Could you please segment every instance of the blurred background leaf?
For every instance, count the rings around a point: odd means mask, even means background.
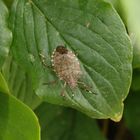
[[[126,0],[120,0],[121,6],[122,4],[122,10],[121,8],[123,15],[123,16],[125,20],[127,28],[133,44],[134,54],[133,62],[133,66],[134,68],[138,68],[139,67],[140,69],[140,25],[139,27],[140,23],[140,7],[139,9],[140,1],[138,0],[129,0],[129,2]]]
[[[39,119],[39,121],[41,125],[42,130],[41,131],[42,140],[60,140],[58,139],[65,140],[92,140],[94,139],[105,140],[105,139],[102,134],[98,127],[96,120],[92,119],[91,119],[83,114],[78,112],[74,110],[73,109],[60,107],[46,103],[44,103],[40,105],[35,111]]]
[[[132,132],[135,138],[135,140],[139,140],[140,138],[140,119],[139,121],[140,115],[140,108],[139,110],[140,102],[140,89],[139,91],[131,93],[130,94],[125,102],[126,106],[125,105],[124,116],[125,122],[130,131]]]
[[[17,64],[14,60],[11,55],[11,52],[10,54],[7,58],[2,68],[2,72],[4,76],[6,81],[7,81],[8,86],[12,94],[13,95],[20,100],[26,104],[31,108],[34,109],[41,103],[41,99],[36,95],[34,91],[31,83],[31,79],[30,79],[28,74],[23,71]]]
[[[0,0],[0,69],[3,64],[6,57],[7,56],[8,56],[9,49],[12,39],[12,34],[10,30],[8,28],[8,10],[2,0]]]
[[[9,94],[10,93],[9,90],[8,86],[1,72],[0,73],[0,92],[7,93]]]
[[[123,9],[125,19],[126,21],[129,33],[129,34],[133,34],[136,35],[136,39],[138,39],[137,42],[138,40],[138,44],[140,44],[140,25],[139,27],[140,23],[140,13],[139,15],[140,11],[140,7],[139,9],[140,1],[138,0],[129,0],[129,2],[126,0],[120,0],[121,3],[123,8],[122,11]]]
[[[3,0],[7,7],[10,9],[14,0]]]
[[[131,89],[133,91],[140,91],[140,69],[134,69],[133,72],[133,76],[132,80]],[[136,94],[132,95],[135,96],[135,95]]]
[[[17,139],[24,140],[40,140],[40,134],[39,125],[37,119],[32,111],[26,106],[20,102],[15,98],[7,94],[0,92],[0,139],[3,140],[19,140]]]

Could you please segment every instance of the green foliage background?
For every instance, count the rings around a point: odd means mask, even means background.
[[[18,139],[25,140],[56,140],[61,139],[65,140],[70,139],[78,140],[107,139],[100,130],[96,119],[110,119],[114,121],[120,121],[123,115],[127,128],[133,133],[135,139],[139,139],[139,130],[140,125],[139,120],[140,113],[138,108],[139,104],[140,77],[140,53],[139,49],[140,43],[140,29],[139,25],[140,21],[139,14],[137,14],[139,10],[139,2],[136,0],[118,0],[120,1],[112,0],[105,2],[101,0],[58,0],[21,0],[0,0],[0,89],[0,139],[5,140],[14,140]],[[95,94],[88,93],[79,86],[73,90],[67,86],[65,92],[65,100],[61,95],[61,91],[63,87],[63,82],[58,79],[56,74],[50,69],[43,66],[41,54],[45,57],[45,63],[51,66],[51,55],[54,49],[61,44],[66,45],[68,49],[73,51],[77,56],[80,63],[83,74],[80,80],[87,85],[91,85],[92,90]],[[58,82],[54,85],[45,85],[43,84],[55,80]],[[133,67],[133,78],[132,75],[132,65]],[[127,98],[128,92],[130,94]]]

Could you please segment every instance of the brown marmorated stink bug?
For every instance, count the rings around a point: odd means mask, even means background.
[[[64,91],[67,84],[71,89],[76,89],[74,88],[78,87],[78,84],[82,85],[82,87],[80,87],[90,93],[94,93],[90,91],[91,87],[87,86],[84,82],[79,81],[80,78],[83,74],[81,69],[80,64],[75,54],[62,45],[58,45],[54,50],[51,56],[52,67],[56,74],[59,78],[59,79],[64,81],[64,85],[61,94],[62,96],[66,96],[64,95]],[[40,53],[41,60],[42,58],[42,63],[45,67],[49,67],[45,62],[45,56],[41,54]],[[55,84],[56,82],[57,81],[52,81],[48,83],[43,83],[46,84]],[[74,95],[75,94],[71,95],[74,96]]]
[[[85,89],[89,92],[92,92],[88,89],[89,87],[84,84],[85,83],[79,81],[80,77],[81,77],[82,73],[80,66],[80,64],[76,56],[73,52],[69,50],[65,47],[63,45],[59,45],[53,52],[51,57],[52,65],[53,68],[55,72],[59,78],[59,79],[64,81],[64,87],[61,95],[64,96],[64,93],[63,93],[66,86],[67,85],[72,89],[76,88],[77,87],[79,83],[83,85]]]
[[[73,52],[68,50],[66,47],[62,46],[58,46],[53,52],[52,57],[52,64],[53,68],[60,80],[62,80],[67,84],[73,89],[74,88],[77,86],[77,82],[80,77],[82,73],[82,71],[81,71],[79,62],[77,58]]]

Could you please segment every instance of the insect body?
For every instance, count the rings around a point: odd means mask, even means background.
[[[77,87],[78,80],[80,77],[82,73],[81,70],[79,62],[77,58],[74,53],[66,48],[67,47],[62,46],[58,46],[54,51],[52,55],[52,65],[54,69],[54,70],[58,76],[60,80],[62,80],[73,89],[73,88]]]

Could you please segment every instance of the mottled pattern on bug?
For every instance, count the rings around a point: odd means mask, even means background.
[[[77,87],[78,81],[82,73],[81,70],[79,62],[77,58],[73,52],[69,50],[65,47],[61,45],[60,46],[56,46],[58,47],[53,51],[52,58],[52,64],[53,68],[60,80],[62,80],[66,83],[65,84],[69,85],[72,89]]]

